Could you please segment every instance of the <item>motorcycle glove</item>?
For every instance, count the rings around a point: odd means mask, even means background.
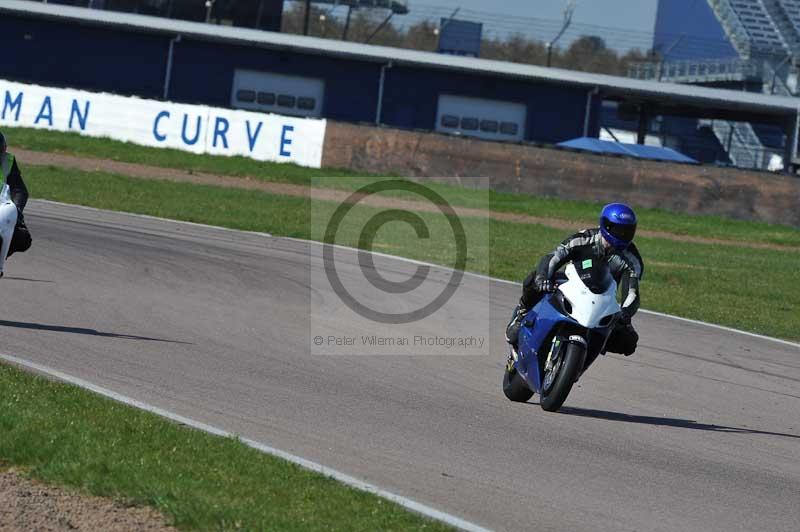
[[[555,291],[555,286],[552,280],[542,277],[537,277],[535,281],[535,285],[537,290],[541,293],[547,293]]]

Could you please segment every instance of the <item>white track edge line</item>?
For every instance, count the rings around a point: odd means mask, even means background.
[[[277,236],[267,233],[232,229],[223,227],[152,216],[122,211],[114,211],[48,200],[32,199],[35,201],[55,205],[81,209],[95,212],[112,213],[158,221],[188,225],[197,227],[235,232],[306,243],[323,244],[319,241],[294,237]],[[761,340],[765,340],[800,349],[800,343],[793,342],[768,336],[720,325],[645,309],[639,309],[642,313],[715,329],[739,334]],[[452,269],[445,266],[389,254],[371,251],[373,255],[414,264],[446,269]],[[465,271],[466,275],[495,282],[521,286],[518,282],[501,279],[473,272]],[[358,249],[346,246],[336,245],[334,247],[347,250],[358,251]]]
[[[166,222],[207,229],[220,230],[226,232],[243,233],[273,238],[279,238],[269,233],[234,229],[225,227],[161,217],[123,211],[117,211],[97,208],[76,204],[72,204],[36,198],[31,198],[31,201],[51,205],[71,207],[87,211],[112,214],[120,214],[133,217],[162,222]]]
[[[724,326],[683,317],[667,314],[641,308],[639,312],[651,315],[703,326],[723,331],[735,333],[746,336],[762,340],[766,340],[792,347],[800,349],[800,343],[797,343],[781,339]]]
[[[261,452],[290,462],[310,471],[324,475],[353,488],[381,497],[414,512],[468,532],[490,532],[490,530],[455,516],[391,492],[331,468],[267,445],[251,439],[240,438],[241,443]],[[230,432],[123,395],[85,380],[46,366],[14,356],[0,353],[0,359],[18,366],[30,369],[87,390],[115,401],[210,434],[228,438],[238,436]]]

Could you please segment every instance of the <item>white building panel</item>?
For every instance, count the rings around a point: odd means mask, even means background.
[[[440,94],[438,104],[436,122],[436,130],[442,132],[476,137],[489,140],[512,141],[522,141],[525,137],[525,128],[527,113],[527,106],[523,104],[497,100],[473,98],[446,94]]]
[[[233,84],[231,96],[231,106],[250,110],[283,114],[294,116],[315,117],[321,116],[325,90],[325,82],[320,79],[248,70],[237,69],[234,74]]]

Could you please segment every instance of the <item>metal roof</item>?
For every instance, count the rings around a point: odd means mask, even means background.
[[[219,41],[311,54],[333,56],[373,62],[426,67],[565,85],[599,89],[604,97],[626,100],[647,100],[674,107],[690,107],[700,109],[709,106],[726,111],[786,117],[797,113],[800,108],[800,99],[747,92],[641,80],[553,68],[387,47],[258,30],[184,21],[141,15],[42,3],[23,0],[3,0],[0,4],[0,12],[21,15],[74,21],[80,23],[107,26],[137,31],[179,34],[204,40]]]

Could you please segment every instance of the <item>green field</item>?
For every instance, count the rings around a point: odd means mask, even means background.
[[[442,524],[425,519],[381,498],[345,486],[331,479],[252,449],[235,439],[216,437],[203,432],[185,428],[154,415],[105,399],[76,387],[53,382],[0,363],[0,467],[4,460],[24,468],[34,477],[49,482],[74,486],[94,495],[117,497],[135,504],[151,505],[169,517],[172,523],[182,529],[215,530],[345,531],[408,530],[441,531],[450,529]]]
[[[5,130],[9,139],[11,150],[15,147],[136,163],[191,171],[252,178],[275,182],[309,185],[313,179],[314,184],[353,190],[362,181],[363,173],[337,169],[310,169],[291,164],[268,163],[241,157],[225,157],[193,154],[178,150],[151,148],[111,140],[85,137],[76,134],[19,128]],[[800,247],[800,230],[786,226],[737,220],[714,216],[696,216],[680,215],[657,209],[637,209],[641,229],[684,235],[727,240],[734,242],[748,242]],[[588,226],[595,223],[601,204],[535,197],[517,194],[489,192],[489,206],[493,211],[515,213],[573,221],[578,225]],[[485,193],[463,188],[433,184],[433,189],[444,193],[453,205],[469,207],[485,205]]]

